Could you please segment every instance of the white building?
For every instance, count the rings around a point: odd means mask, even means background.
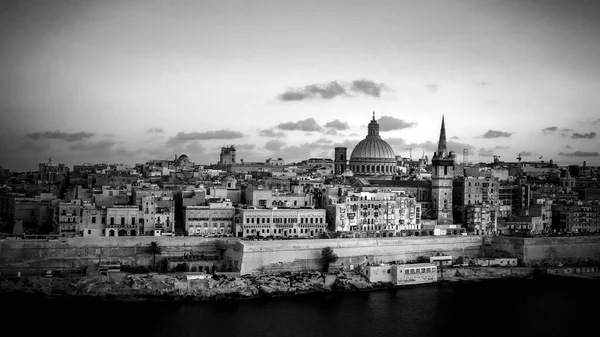
[[[275,209],[238,209],[235,218],[236,236],[241,237],[255,236],[260,237],[313,237],[325,232],[327,224],[325,218],[325,209]]]

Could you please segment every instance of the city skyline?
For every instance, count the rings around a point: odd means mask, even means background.
[[[280,157],[289,162],[324,156],[333,158],[334,146],[347,146],[349,155],[354,145],[364,138],[373,110],[380,124],[382,138],[390,144],[398,156],[420,158],[423,152],[430,158],[437,147],[441,118],[445,116],[449,150],[456,151],[460,161],[463,147],[469,150],[469,161],[491,161],[494,154],[506,161],[515,161],[519,152],[524,160],[552,160],[559,164],[600,165],[597,132],[600,122],[599,105],[600,67],[597,63],[600,4],[590,1],[435,1],[428,3],[413,1],[378,1],[374,4],[349,1],[295,2],[140,1],[13,1],[0,4],[0,62],[0,165],[13,171],[34,170],[49,157],[69,166],[86,162],[135,164],[153,159],[167,159],[185,153],[197,164],[217,163],[221,146],[235,144],[238,160],[257,161]]]

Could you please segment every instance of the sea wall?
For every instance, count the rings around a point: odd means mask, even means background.
[[[578,236],[576,237],[551,237],[529,238],[524,238],[524,260],[526,264],[545,263],[553,263],[586,260],[591,260],[600,261],[600,236]]]
[[[210,239],[191,237],[141,237],[108,237],[98,238],[82,237],[57,240],[0,240],[0,266],[6,267],[11,266],[36,267],[36,266],[71,267],[87,266],[91,263],[97,263],[101,261],[117,261],[134,266],[139,265],[147,266],[151,263],[152,255],[145,252],[146,247],[154,240],[162,247],[162,255],[157,257],[158,261],[161,257],[180,256],[186,253],[204,253],[221,254],[225,257],[237,259],[237,265],[240,265],[242,256],[241,247],[236,240]]]
[[[462,236],[456,237],[431,236],[427,237],[405,237],[354,239],[330,239],[275,241],[241,241],[244,248],[241,274],[270,273],[285,271],[293,271],[318,270],[322,269],[321,252],[324,247],[331,247],[339,259],[331,268],[340,268],[346,266],[363,264],[368,262],[375,263],[382,263],[394,261],[409,261],[414,260],[419,256],[433,256],[437,254],[468,257],[479,257],[482,253],[481,247],[483,238],[479,236]]]

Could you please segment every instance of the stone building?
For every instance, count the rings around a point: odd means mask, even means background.
[[[325,232],[327,224],[325,219],[326,215],[324,209],[237,209],[235,219],[236,236],[241,237],[313,237]]]
[[[397,168],[396,156],[391,146],[380,137],[379,132],[379,125],[375,118],[375,113],[373,113],[373,118],[368,126],[368,133],[365,139],[361,141],[357,144],[352,152],[350,160],[350,170],[357,176],[375,176],[392,177],[396,172]]]
[[[432,167],[433,171],[431,179],[432,184],[431,189],[433,206],[437,219],[437,225],[453,224],[452,203],[452,185],[454,161],[453,152],[447,152],[445,127],[444,118],[442,118],[442,122],[437,152],[435,152],[432,161]]]
[[[382,233],[382,236],[394,236],[402,230],[416,230],[421,229],[421,206],[417,203],[416,198],[403,193],[391,192],[357,192],[347,191],[344,196],[340,197],[338,202],[330,205],[327,208],[328,222],[334,227],[335,231],[342,232],[363,232]]]
[[[127,205],[107,207],[107,222],[105,232],[105,236],[111,237],[112,236],[136,236],[140,234],[138,222],[141,216],[139,206]]]
[[[234,227],[234,221],[235,209],[233,206],[231,201],[224,200],[220,202],[210,202],[208,206],[188,206],[184,207],[185,217],[184,216],[185,225],[185,229],[189,236],[206,236],[229,235],[233,235]]]

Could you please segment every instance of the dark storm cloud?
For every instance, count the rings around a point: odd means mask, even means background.
[[[107,140],[104,141],[92,142],[85,143],[83,142],[76,143],[70,146],[69,147],[70,150],[78,150],[91,151],[106,150],[112,147],[115,143],[115,142]]]
[[[274,131],[272,128],[270,129],[259,130],[259,136],[270,137],[279,137],[277,138],[285,137],[285,134],[282,132],[278,132]]]
[[[559,154],[560,156],[579,157],[593,157],[600,156],[600,153],[596,152],[574,151],[576,152],[567,153],[563,152],[560,152]]]
[[[374,97],[380,97],[382,91],[386,90],[387,86],[383,83],[377,83],[373,81],[365,79],[362,79],[344,83],[336,81],[331,81],[327,83],[315,84],[308,85],[301,88],[291,89],[278,96],[278,99],[282,101],[297,101],[307,99],[332,99],[338,96],[352,96],[347,93],[352,92]]]
[[[385,131],[399,130],[407,128],[409,128],[416,125],[416,123],[410,123],[393,117],[387,116],[383,116],[378,120],[380,127],[380,131],[384,132]]]
[[[349,127],[348,123],[344,122],[341,122],[341,121],[337,119],[329,122],[328,122],[324,125],[326,128],[330,128],[335,129],[341,131],[349,129]]]
[[[279,99],[283,101],[294,101],[307,99],[312,98],[332,99],[333,98],[340,95],[346,95],[346,89],[336,81],[332,81],[325,84],[316,84],[308,85],[302,88],[290,90],[280,95]]]
[[[162,128],[158,128],[154,127],[152,128],[151,128],[147,130],[146,131],[146,132],[151,133],[163,133],[164,131],[164,129]]]
[[[509,137],[513,134],[511,133],[494,130],[489,130],[484,134],[483,133],[482,137],[488,139],[504,137]]]
[[[94,133],[85,132],[85,131],[74,133],[67,133],[58,130],[54,131],[50,131],[30,133],[26,136],[33,140],[50,139],[55,139],[64,140],[68,142],[72,142],[79,141],[93,137]]]
[[[596,138],[597,133],[593,132],[581,134],[576,132],[577,133],[573,133],[571,137],[573,139],[592,139]]]
[[[381,91],[385,89],[385,85],[382,83],[376,83],[369,80],[363,79],[361,80],[356,80],[351,83],[350,90],[367,95],[375,97],[380,97]]]
[[[187,133],[185,132],[180,132],[175,136],[168,139],[167,144],[171,145],[178,144],[190,141],[199,140],[224,139],[233,139],[242,138],[245,136],[241,133],[236,131],[226,130],[216,130],[218,131],[194,132]]]
[[[298,130],[299,131],[308,131],[306,132],[321,131],[322,129],[320,125],[312,118],[307,119],[296,122],[291,122],[281,123],[277,125],[278,128],[283,130],[294,131]]]

